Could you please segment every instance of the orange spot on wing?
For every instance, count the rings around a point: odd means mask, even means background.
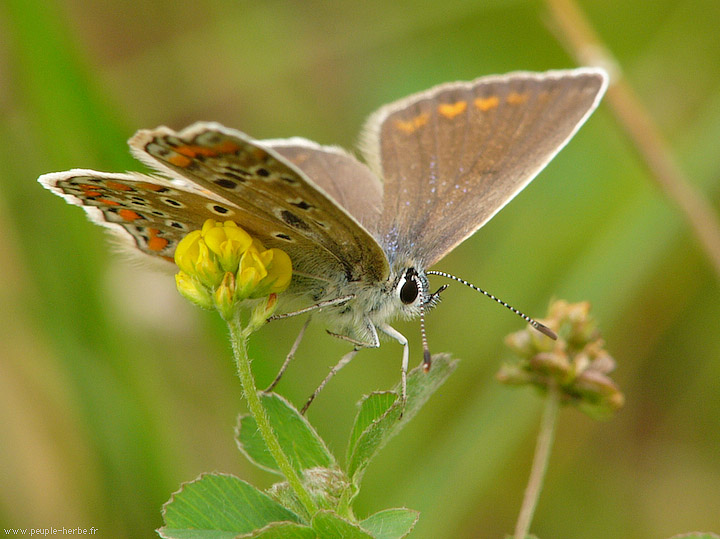
[[[131,191],[132,189],[133,188],[125,184],[114,181],[108,181],[107,183],[106,181],[106,186],[111,189],[121,191]]]
[[[422,113],[407,121],[399,120],[399,119],[394,121],[394,126],[398,129],[408,134],[412,133],[427,123],[429,119],[429,113]]]
[[[506,101],[507,103],[513,105],[517,105],[525,103],[528,99],[528,94],[526,93],[521,94],[514,92],[512,92],[507,96]]]
[[[458,101],[452,104],[440,104],[438,107],[438,112],[443,116],[449,119],[453,119],[453,118],[466,111],[467,107],[467,101]]]
[[[184,155],[178,153],[168,158],[168,162],[173,165],[182,168],[186,168],[192,163],[192,159]]]
[[[139,214],[132,210],[126,209],[122,209],[118,211],[118,215],[127,221],[132,221],[142,218]]]
[[[231,140],[225,140],[217,145],[211,146],[189,145],[176,147],[175,151],[189,157],[194,157],[198,155],[210,156],[214,156],[226,153],[232,153],[238,150],[239,146]]]
[[[492,109],[497,107],[499,103],[499,98],[496,96],[491,96],[485,98],[479,97],[474,100],[474,106],[478,109],[484,112]]]
[[[119,202],[112,200],[104,198],[97,199],[98,202],[101,202],[107,205],[112,206],[119,206],[120,204]]]
[[[298,165],[299,165],[305,162],[309,157],[309,155],[305,153],[300,153],[302,154],[297,154],[292,160],[292,162]]]
[[[220,155],[234,153],[240,149],[239,145],[231,140],[225,140],[214,146],[187,145],[174,147],[175,155],[169,158],[168,162],[179,167],[184,168],[190,165],[194,159],[198,156],[214,157]],[[267,154],[259,149],[261,153],[257,155],[259,159],[264,159]]]
[[[185,146],[179,146],[174,148],[175,152],[185,156],[193,158],[199,153],[196,146],[187,145]]]
[[[101,192],[97,190],[96,186],[85,184],[78,184],[78,187],[83,191],[83,195],[88,198],[93,198],[101,195]]]
[[[158,237],[153,237],[148,242],[148,248],[153,251],[160,251],[166,247],[170,243],[166,239]]]
[[[253,157],[258,161],[264,161],[268,156],[267,152],[261,149],[257,148],[256,147],[253,151]]]
[[[240,146],[234,142],[230,140],[226,140],[222,142],[222,143],[215,147],[218,153],[224,154],[237,152],[240,148]]]
[[[149,249],[153,251],[160,251],[168,245],[169,241],[166,239],[158,236],[160,230],[153,228],[149,228],[148,231],[149,238],[147,244]]]

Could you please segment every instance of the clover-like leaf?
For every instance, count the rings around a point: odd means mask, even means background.
[[[362,528],[370,533],[377,539],[400,539],[407,536],[413,529],[419,518],[419,514],[417,511],[405,508],[394,508],[380,511],[363,520],[360,524]]]
[[[355,485],[359,484],[362,474],[373,457],[409,420],[413,418],[429,398],[445,381],[457,366],[457,360],[451,360],[449,354],[438,354],[434,356],[431,371],[425,372],[420,365],[409,372],[407,382],[407,400],[404,410],[398,397],[399,386],[391,393],[375,393],[363,399],[351,434],[347,460],[347,474]]]
[[[272,523],[265,527],[254,531],[248,534],[237,536],[236,539],[314,539],[318,536],[313,529],[307,526],[295,523],[285,522]]]
[[[284,452],[299,475],[305,470],[312,468],[333,468],[336,464],[335,458],[310,423],[284,398],[274,393],[261,394],[261,401],[268,415],[270,422]],[[249,415],[241,415],[236,430],[236,439],[239,449],[255,464],[269,471],[279,473],[279,469],[258,430],[254,418]]]
[[[383,392],[375,392],[364,397],[359,404],[359,410],[354,422],[349,441],[347,453],[350,456],[356,446],[358,440],[364,431],[386,413],[389,408],[397,401],[398,397],[397,393],[389,391]]]
[[[364,530],[357,524],[343,518],[331,511],[322,510],[314,515],[312,521],[312,528],[317,533],[318,539],[375,539],[373,535]]]
[[[184,484],[163,507],[164,526],[157,531],[162,538],[183,539],[191,538],[209,539],[230,539],[242,534],[248,534],[274,523],[300,523],[300,518],[265,494],[246,482],[233,476],[224,474],[206,474],[193,481]]]

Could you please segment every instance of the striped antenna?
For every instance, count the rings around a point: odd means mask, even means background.
[[[530,317],[488,292],[480,288],[465,280],[448,273],[440,271],[426,271],[426,274],[431,275],[436,275],[451,279],[470,287],[470,288],[483,294],[489,298],[502,305],[514,313],[519,316],[535,329],[554,340],[557,340],[557,336],[551,329]]]
[[[431,355],[427,341],[426,331],[425,326],[425,312],[424,305],[421,301],[420,308],[420,324],[422,341],[423,351],[423,369],[426,373],[430,370],[431,364]]]

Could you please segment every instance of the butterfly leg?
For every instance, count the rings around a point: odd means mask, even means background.
[[[359,350],[360,349],[356,347],[342,357],[336,365],[330,369],[330,371],[324,380],[320,384],[309,398],[301,410],[301,414],[304,414],[310,405],[327,383],[335,374],[352,360]]]
[[[396,340],[403,346],[403,352],[401,368],[401,402],[404,410],[407,399],[407,377],[409,358],[409,350],[408,341],[406,337],[392,327],[387,324],[384,324],[378,327],[384,333]]]
[[[297,349],[304,336],[306,330],[311,320],[311,316],[309,316],[302,327],[283,363],[276,377],[273,381],[263,392],[266,393],[270,393],[279,382],[294,356]]]
[[[355,297],[354,293],[349,295],[342,296],[328,300],[322,301],[299,310],[286,313],[277,314],[272,316],[267,319],[268,322],[291,317],[317,310],[321,310],[326,307],[342,305]]]
[[[334,375],[341,369],[350,362],[361,348],[375,348],[379,347],[380,343],[374,324],[369,320],[366,319],[366,325],[370,338],[370,342],[362,342],[343,335],[336,334],[328,331],[329,334],[338,338],[345,340],[354,344],[354,349],[344,355],[336,365],[330,369],[329,373],[309,398],[301,410],[303,415],[310,405],[319,393]]]

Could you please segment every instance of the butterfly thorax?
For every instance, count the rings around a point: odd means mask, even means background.
[[[301,308],[316,304],[331,303],[338,298],[349,297],[346,301],[318,309],[318,315],[330,333],[360,345],[377,346],[377,329],[397,319],[410,319],[419,316],[422,310],[432,307],[437,301],[436,297],[428,291],[428,282],[425,272],[406,262],[393,266],[387,279],[381,282],[349,281],[343,278],[335,281],[315,279],[296,275],[288,295],[293,307]]]

